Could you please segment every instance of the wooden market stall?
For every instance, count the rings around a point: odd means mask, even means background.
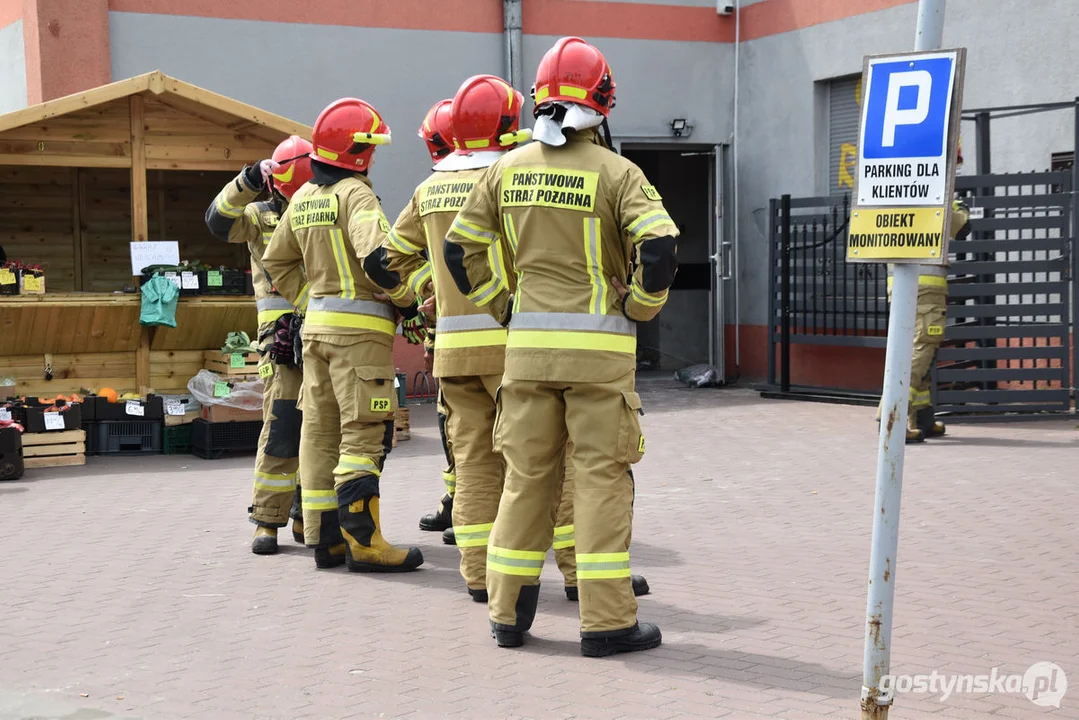
[[[278,142],[293,134],[310,138],[309,127],[154,71],[0,116],[0,243],[9,258],[42,265],[45,276],[45,294],[0,296],[0,379],[14,376],[18,385],[13,394],[75,393],[82,387],[108,386],[118,390],[178,392],[202,366],[204,350],[220,347],[229,331],[243,330],[254,336],[256,325],[255,301],[249,296],[180,297],[176,329],[140,327],[140,297],[131,270],[129,241],[177,240],[181,258],[241,269],[249,267],[246,246],[225,244],[209,234],[204,222],[205,210],[221,187],[245,165],[269,156]]]

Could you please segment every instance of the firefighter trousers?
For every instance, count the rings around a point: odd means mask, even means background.
[[[438,391],[436,408],[442,445],[447,462],[447,466],[442,472],[442,476],[445,487],[446,493],[451,499],[454,495],[456,490],[456,467],[451,444],[446,430],[447,418],[447,412],[445,407],[443,391],[440,383]]]
[[[299,455],[305,542],[310,547],[329,547],[344,542],[337,509],[379,494],[379,481],[385,458],[391,449],[394,429],[394,412],[397,406],[391,350],[358,336],[316,337],[304,339],[303,387],[300,404],[304,412]]]
[[[504,484],[504,461],[492,445],[498,389],[502,375],[466,377],[442,377],[440,381],[449,443],[452,448],[457,478],[453,509],[453,524],[457,546],[461,554],[460,572],[469,588],[476,590],[487,588],[487,545],[499,506]],[[563,488],[560,481],[556,499],[550,509],[553,522],[557,523],[554,545],[558,564],[568,586],[576,586],[576,571],[574,555],[572,487]]]
[[[490,620],[502,629],[528,629],[518,626],[518,609],[528,618],[527,597],[534,603],[535,591],[522,594],[522,588],[538,586],[546,551],[552,544],[555,522],[551,509],[557,501],[562,480],[567,440],[573,444],[569,458],[575,477],[573,505],[575,550],[582,633],[610,632],[630,628],[636,624],[637,604],[632,587],[629,557],[634,490],[630,466],[643,456],[644,442],[639,423],[640,399],[634,391],[633,371],[609,383],[593,383],[505,380],[499,394],[493,445],[502,452],[506,464],[505,485],[488,545],[487,574]]]
[[[947,299],[947,286],[931,285],[919,285],[915,324],[915,330],[910,383],[907,427],[911,430],[918,429],[917,414],[932,406],[931,384],[933,363],[938,349],[943,342],[946,323]],[[879,404],[876,419],[880,421],[882,409]],[[889,302],[891,294],[889,289]]]
[[[301,424],[302,416],[297,407],[297,400],[302,380],[302,370],[274,363],[266,353],[260,363],[260,374],[271,373],[264,377],[263,425],[260,436],[255,464],[252,503],[249,509],[251,521],[261,526],[277,528],[285,526],[290,517],[300,518],[299,487],[297,481]]]

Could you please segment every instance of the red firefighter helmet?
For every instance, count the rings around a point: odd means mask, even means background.
[[[429,110],[420,129],[418,134],[426,143],[433,162],[437,162],[454,151],[454,142],[451,111],[452,100],[446,99],[438,102]]]
[[[452,109],[453,132],[458,154],[466,154],[479,150],[511,147],[528,138],[527,134],[519,131],[520,114],[523,106],[523,95],[501,78],[491,75],[477,75],[465,80],[454,97]]]
[[[597,48],[579,37],[563,37],[546,53],[540,62],[532,92],[537,111],[545,104],[556,101],[573,102],[593,109],[607,117],[615,104],[614,92],[616,87],[610,67],[603,55]]]
[[[312,144],[299,136],[293,135],[276,146],[271,158],[281,166],[272,174],[271,183],[271,188],[281,193],[285,198],[290,200],[296,191],[313,177],[311,166],[311,161],[309,156],[313,149]]]
[[[313,150],[311,158],[330,165],[359,172],[368,170],[376,146],[391,144],[390,128],[370,104],[357,98],[342,98],[330,104],[318,116],[313,129],[312,138]]]

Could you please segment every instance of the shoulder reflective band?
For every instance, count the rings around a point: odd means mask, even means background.
[[[552,548],[556,550],[572,547],[575,545],[575,538],[574,525],[569,525],[565,526],[555,526],[554,532]]]
[[[578,580],[593,580],[627,578],[631,577],[629,551],[624,552],[602,553],[577,553],[576,556]]]
[[[301,502],[303,510],[318,511],[332,511],[338,509],[338,503],[336,491],[332,489],[328,490],[313,490],[305,488],[301,494]]]
[[[287,493],[295,492],[297,473],[267,473],[256,471],[255,473],[254,488],[272,493]]]
[[[454,532],[457,547],[485,547],[488,543],[490,533],[494,523],[459,526],[454,526]]]
[[[338,475],[345,475],[355,473],[363,473],[379,477],[380,473],[378,466],[374,461],[367,457],[363,456],[340,455],[338,465],[333,469],[333,474]]]
[[[281,297],[275,296],[259,299],[256,304],[258,315],[258,322],[261,324],[275,321],[283,315],[291,313],[294,309],[291,303]]]
[[[546,554],[546,551],[528,551],[505,549],[492,545],[488,545],[487,556],[487,572],[498,572],[503,574],[527,577],[540,577]]]
[[[503,170],[500,201],[503,208],[534,206],[589,212],[594,212],[599,175],[596,171],[544,168],[535,170],[521,167],[508,167]]]
[[[542,313],[531,312],[513,314],[506,348],[556,349],[571,350],[592,350],[636,354],[636,329],[631,321],[620,315],[597,315],[581,313]]]
[[[339,209],[338,199],[336,195],[315,195],[302,198],[292,203],[289,210],[290,222],[293,231],[311,227],[336,225],[338,219]]]
[[[669,223],[673,225],[673,221],[665,211],[660,210],[656,210],[644,214],[635,220],[627,227],[626,231],[630,236],[631,240],[635,243],[639,242],[648,231],[664,224]]]
[[[393,309],[384,303],[333,297],[329,298],[312,298],[309,303],[305,322],[311,326],[318,325],[334,327],[372,330],[391,335],[396,335],[396,323]]]

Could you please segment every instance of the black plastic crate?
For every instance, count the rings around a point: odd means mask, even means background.
[[[124,420],[122,421],[100,421],[88,424],[86,428],[86,453],[92,455],[142,455],[161,454],[163,450],[163,426],[160,420]]]
[[[190,454],[192,441],[192,423],[187,423],[181,425],[164,427],[163,436],[163,450],[165,455],[184,454]]]
[[[192,428],[191,453],[205,459],[217,459],[229,453],[256,452],[263,423],[258,421],[212,423],[201,419],[193,420]]]
[[[120,400],[114,403],[109,402],[106,398],[98,396],[87,397],[83,403],[82,414],[83,421],[133,421],[152,420],[161,421],[164,417],[164,402],[160,396],[148,395],[145,400]],[[129,402],[134,404],[129,407]]]
[[[21,270],[5,268],[0,268],[0,295],[19,295],[21,284]]]
[[[201,292],[205,295],[238,295],[253,294],[253,288],[249,294],[247,289],[250,273],[240,270],[224,269],[205,271],[199,271],[198,275]]]
[[[17,480],[24,474],[24,468],[23,453],[21,432],[13,427],[0,428],[0,481],[9,480]]]
[[[58,413],[64,424],[62,428],[47,428],[45,422],[45,410],[56,405],[52,404],[43,405],[35,402],[27,405],[16,406],[12,414],[14,419],[24,426],[26,432],[37,433],[41,432],[80,429],[83,423],[82,408],[81,403],[71,403],[66,405],[66,409]]]
[[[193,296],[202,294],[202,285],[200,273],[195,272],[191,273],[198,279],[199,288],[189,288],[185,289],[179,286],[180,296]],[[182,273],[178,271],[159,271],[156,273],[166,277],[173,276],[180,278]],[[140,287],[144,285],[151,279],[152,275],[143,273],[140,277]]]

